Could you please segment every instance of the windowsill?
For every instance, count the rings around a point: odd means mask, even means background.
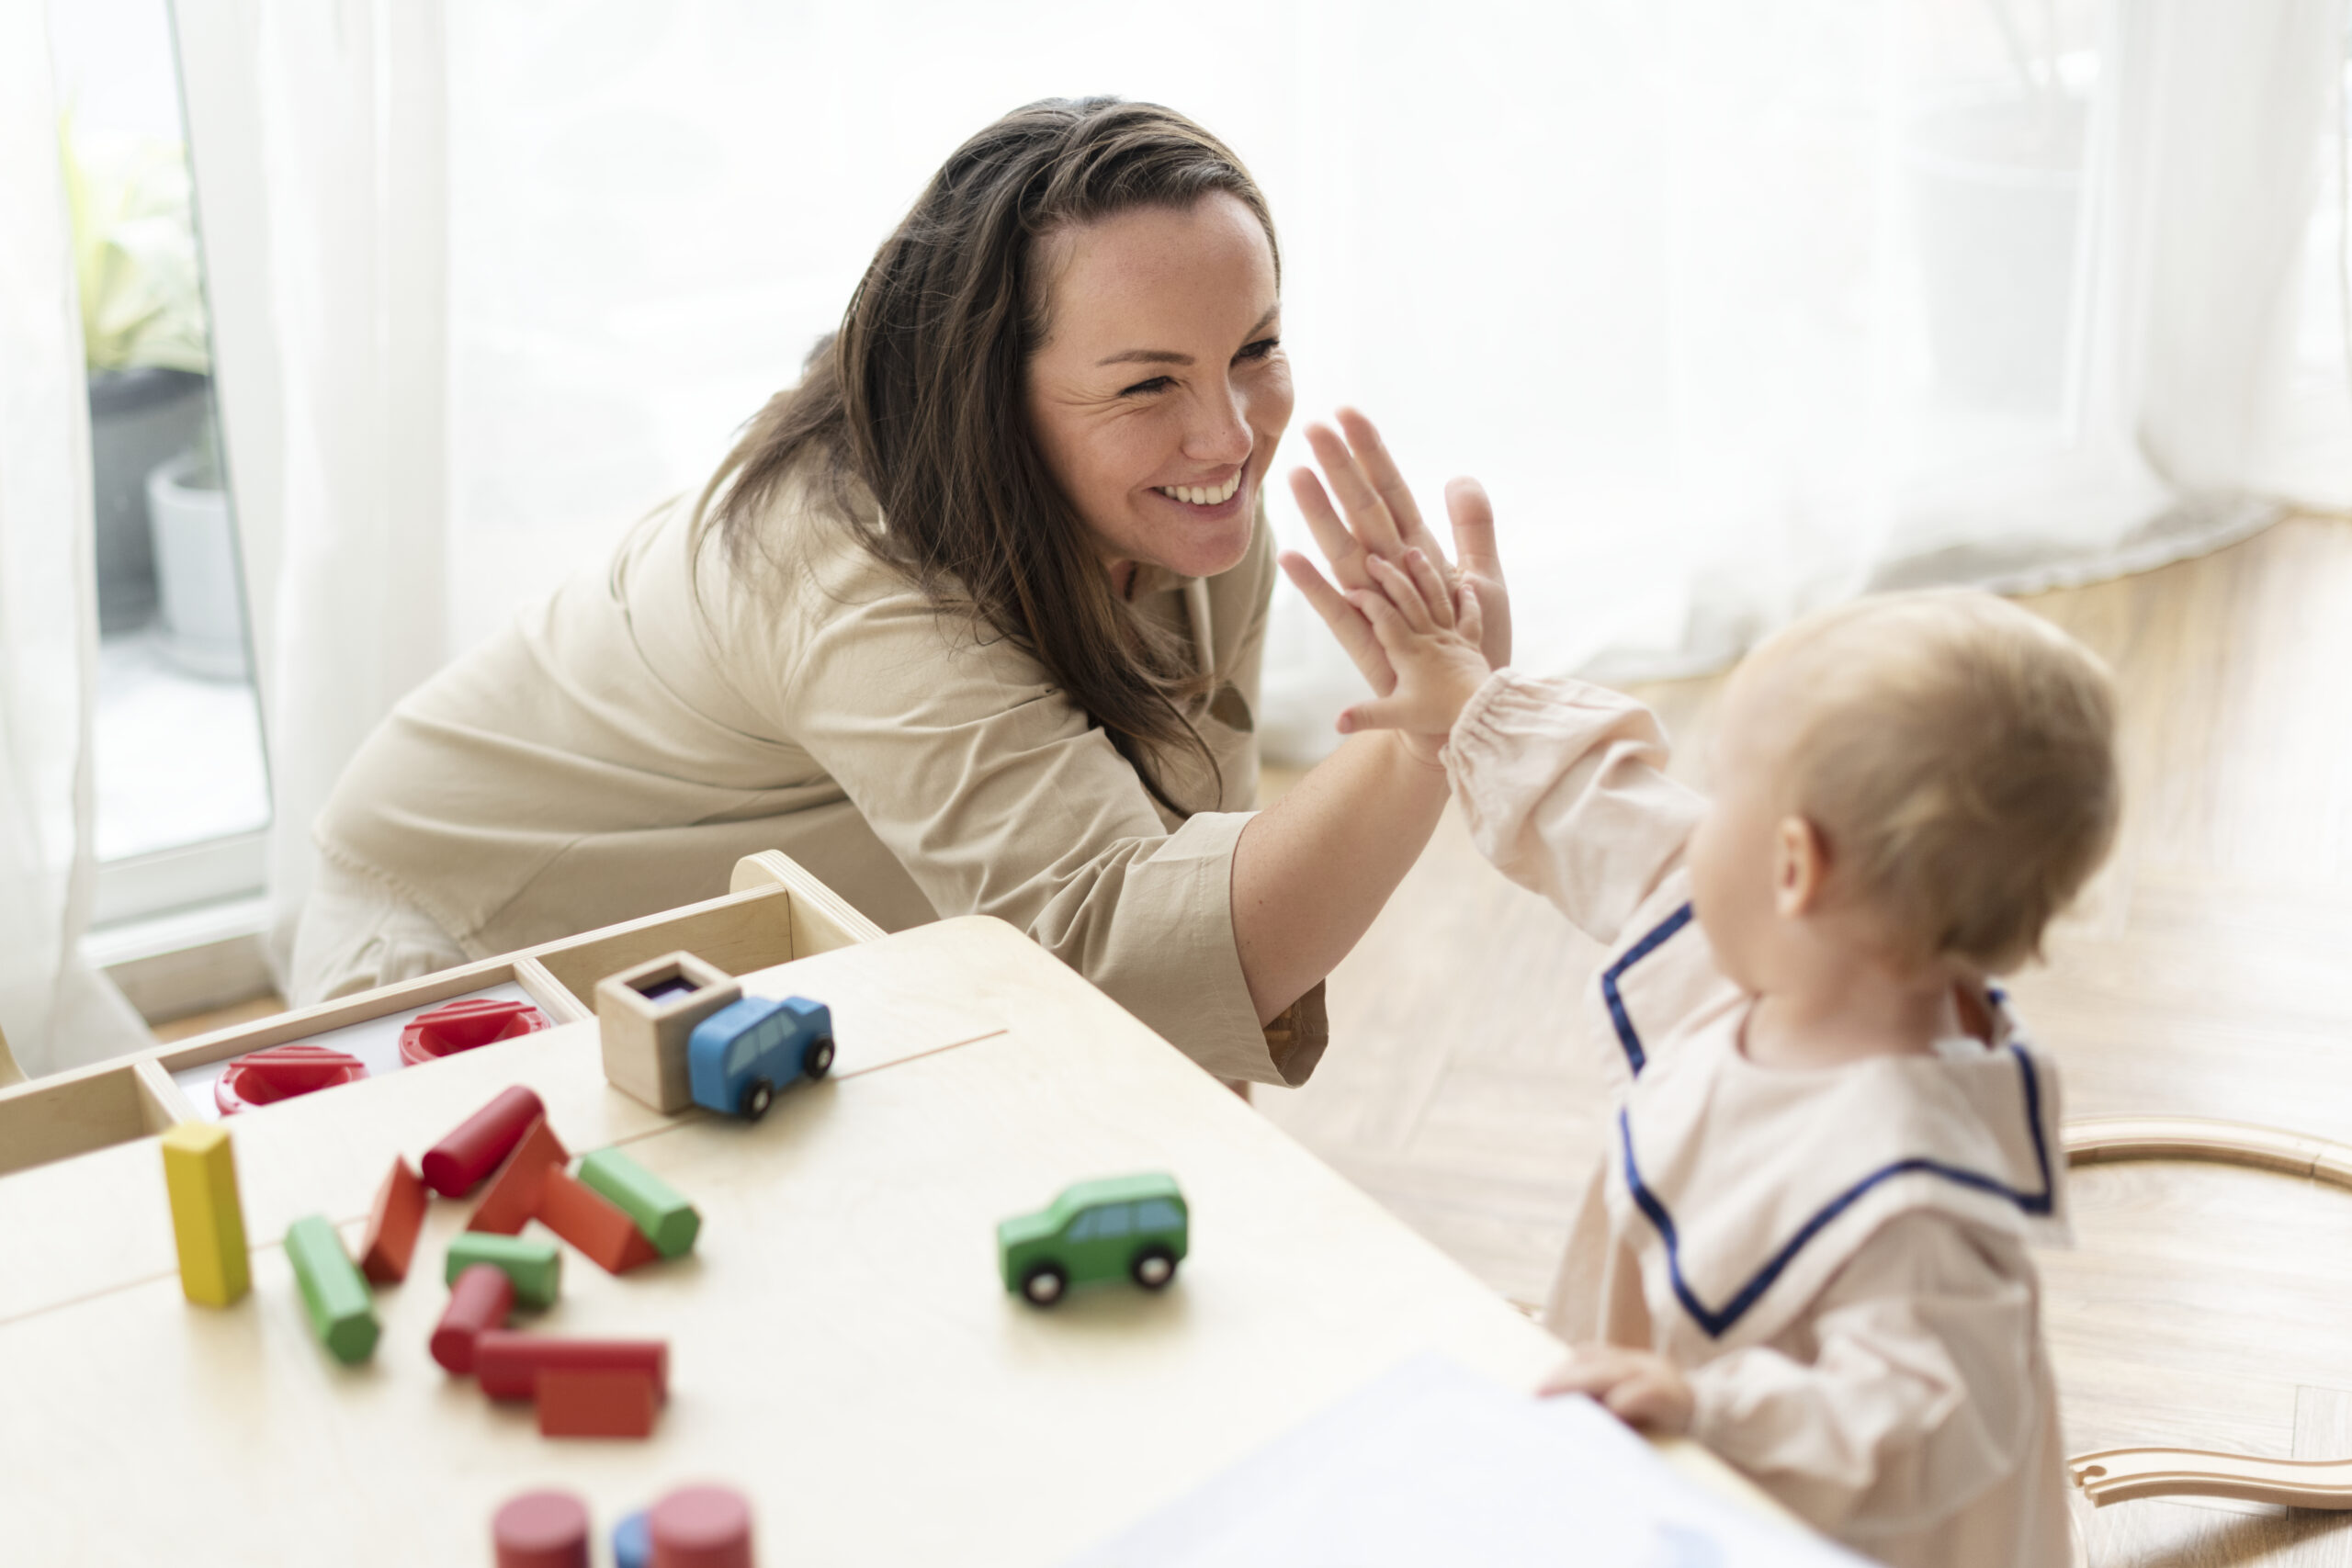
[[[266,964],[264,939],[268,927],[269,907],[266,897],[254,894],[120,921],[88,931],[79,946],[84,961],[107,974],[151,1026],[269,994],[276,984]]]

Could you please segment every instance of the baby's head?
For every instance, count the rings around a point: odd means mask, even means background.
[[[1797,966],[1860,949],[1898,972],[1994,975],[2037,956],[2045,925],[2074,898],[2108,853],[2120,811],[2112,683],[2097,658],[2053,627],[2007,602],[1976,592],[1947,591],[1868,597],[1804,618],[1753,652],[1728,683],[1713,755],[1714,801],[1690,850],[1697,913],[1726,972],[1750,992],[1781,989]]]

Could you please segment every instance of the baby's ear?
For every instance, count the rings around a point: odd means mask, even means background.
[[[1773,878],[1775,912],[1783,918],[1797,919],[1818,908],[1831,863],[1828,843],[1815,824],[1802,816],[1789,815],[1775,825]]]

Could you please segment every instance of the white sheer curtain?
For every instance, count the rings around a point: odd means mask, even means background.
[[[454,531],[447,488],[446,58],[438,0],[174,0],[230,450],[266,724],[275,808],[269,858],[273,958],[282,966],[316,866],[310,827],[350,754],[391,705],[443,662]]]
[[[88,919],[95,875],[90,749],[96,641],[92,486],[86,389],[43,0],[0,0],[0,1084],[117,1055],[148,1040],[143,1024],[106,980],[79,962],[76,946]]]
[[[1174,104],[1225,135],[1266,184],[1284,241],[1286,333],[1306,415],[1348,400],[1374,412],[1430,502],[1451,472],[1478,473],[1498,498],[1526,665],[1628,676],[1717,663],[1795,610],[1878,582],[1973,579],[2012,586],[2152,564],[2258,528],[2284,502],[2352,504],[2341,249],[2342,0],[1468,0],[1447,7],[1317,0],[1203,0],[1173,28],[1166,12],[1053,0],[984,8],[936,0],[583,0],[568,6],[178,0],[193,133],[209,249],[260,226],[269,237],[234,279],[213,265],[229,441],[268,469],[237,474],[261,626],[287,907],[302,881],[309,819],[356,740],[406,685],[605,548],[646,508],[702,480],[744,420],[833,324],[872,249],[945,152],[994,114],[1035,96],[1108,92]],[[1262,729],[1273,751],[1311,756],[1354,683],[1317,626],[1287,602],[1277,623]],[[256,148],[226,184],[206,169],[243,133]],[[272,334],[277,379],[237,364]],[[281,523],[252,498],[282,482]]]

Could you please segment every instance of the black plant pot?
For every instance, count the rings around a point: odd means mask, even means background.
[[[146,494],[147,475],[159,465],[193,447],[199,436],[210,383],[205,375],[157,367],[94,371],[89,378],[96,519],[96,548],[100,629],[102,636],[135,629],[153,619],[159,598]]]

